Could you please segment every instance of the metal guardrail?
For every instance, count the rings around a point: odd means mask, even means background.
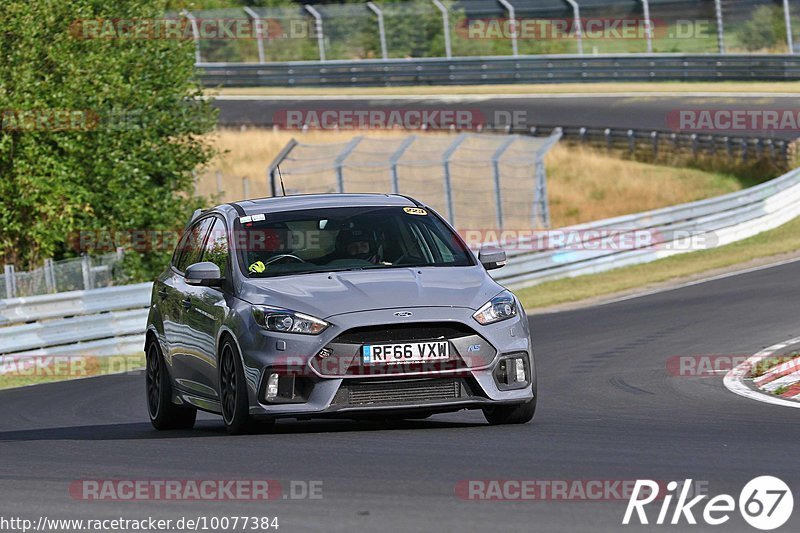
[[[559,229],[562,233],[574,236],[571,245],[543,251],[523,251],[530,243],[523,241],[497,244],[515,247],[516,251],[509,251],[508,267],[493,272],[496,280],[513,288],[531,285],[562,278],[600,272],[630,265],[644,263],[692,250],[680,247],[677,238],[708,236],[705,242],[707,248],[719,247],[776,227],[800,215],[800,168],[776,179],[742,191],[706,200]],[[602,236],[611,232],[621,233],[645,231],[657,238],[645,246],[624,248],[604,247],[597,245]]]
[[[575,55],[559,55],[438,58],[285,62],[260,64],[240,63],[201,63],[197,65],[202,83],[210,87],[368,86],[487,84],[643,81],[783,81],[800,79],[800,56],[785,55],[651,54],[585,56]]]
[[[0,327],[0,345],[0,355],[125,355],[142,350],[152,282],[132,285],[82,291],[75,291],[0,301]]]

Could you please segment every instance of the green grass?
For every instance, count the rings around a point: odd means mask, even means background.
[[[534,309],[583,300],[647,286],[713,270],[725,268],[752,260],[793,252],[800,250],[800,218],[796,218],[783,226],[735,243],[718,248],[682,254],[649,263],[622,268],[602,273],[558,280],[515,291],[526,309]]]
[[[787,356],[775,357],[769,357],[758,362],[752,369],[749,377],[756,378],[762,376],[775,367],[785,362],[790,361],[799,355],[798,353]]]
[[[7,371],[0,375],[0,389],[6,389],[45,383],[127,372],[144,368],[145,364],[144,353],[134,355],[116,356],[32,356],[24,359],[24,364],[2,360],[2,367]]]

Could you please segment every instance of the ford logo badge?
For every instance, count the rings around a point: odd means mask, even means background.
[[[413,314],[412,312],[406,311],[399,311],[401,312],[396,312],[395,311],[394,316],[399,317],[403,317],[403,318],[412,316]]]

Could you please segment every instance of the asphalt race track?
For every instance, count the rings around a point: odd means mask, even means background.
[[[776,475],[791,485],[800,479],[800,410],[772,406],[736,396],[723,388],[722,377],[670,377],[665,369],[670,356],[698,354],[747,354],[800,334],[796,311],[800,295],[800,261],[666,292],[587,309],[532,317],[542,399],[533,424],[490,428],[477,411],[437,416],[425,421],[387,423],[336,421],[280,422],[274,434],[228,437],[219,419],[204,415],[195,430],[157,433],[147,422],[143,375],[111,376],[0,392],[0,495],[6,515],[86,518],[260,515],[279,516],[282,531],[618,531],[642,529],[620,526],[627,501],[465,501],[454,495],[457,482],[470,479],[629,480],[640,478],[707,481],[710,494],[738,494],[747,481],[759,475]],[[290,480],[323,481],[323,499],[305,500],[193,502],[100,502],[72,500],[68,489],[73,480],[88,479],[278,479],[285,488]],[[736,511],[720,531],[754,531]],[[784,531],[800,531],[800,513],[797,509]],[[706,531],[709,527],[683,524],[674,530]],[[651,507],[649,517],[654,520],[659,507]],[[793,486],[796,503],[800,488]]]
[[[708,96],[704,95],[605,95],[593,94],[565,95],[518,95],[435,97],[386,97],[372,96],[341,98],[337,97],[264,97],[224,96],[215,100],[214,105],[220,109],[219,124],[225,126],[272,126],[285,110],[311,111],[344,110],[466,110],[492,124],[496,112],[501,112],[500,118],[518,116],[523,128],[540,125],[570,127],[673,130],[673,124],[666,119],[672,113],[683,110],[787,110],[796,108],[797,95],[774,96],[754,95]],[[796,130],[772,131],[774,138],[794,140],[797,136]],[[731,131],[732,136],[754,136],[755,132]],[[727,132],[715,131],[721,135]]]

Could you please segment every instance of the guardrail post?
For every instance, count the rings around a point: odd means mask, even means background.
[[[698,145],[698,138],[697,134],[692,134],[690,135],[691,143],[691,152],[693,157],[697,157]]]
[[[632,156],[633,155],[635,151],[635,134],[634,130],[630,129],[627,131],[628,145],[629,152]]]
[[[334,164],[337,178],[337,190],[340,194],[344,192],[344,181],[343,168],[345,160],[361,141],[363,137],[358,135],[351,140],[337,157]]]
[[[606,140],[606,146],[609,151],[612,149],[612,142],[613,144],[611,133],[611,129],[607,127],[604,131],[604,135]]]
[[[326,61],[326,58],[324,42],[323,23],[321,15],[315,8],[308,4],[307,3],[304,7],[312,16],[315,20],[315,29],[318,43],[319,55],[320,61]]]
[[[722,9],[721,0],[715,0],[715,12],[717,28],[717,37],[719,53],[724,55],[726,52],[725,48],[724,35],[724,29],[723,14]]]
[[[56,287],[54,267],[52,258],[44,259],[44,266],[43,266],[45,282],[46,289],[48,293],[53,293],[57,292]]]
[[[502,194],[499,163],[503,154],[513,143],[517,141],[519,137],[516,135],[511,135],[503,141],[494,153],[491,160],[492,164],[495,193],[496,213],[498,229],[502,230],[504,227],[504,220],[502,200]]]
[[[509,18],[509,28],[511,32],[511,36],[512,54],[514,57],[518,57],[517,28],[517,23],[515,15],[515,9],[509,0],[498,0],[501,5],[507,10]]]
[[[568,4],[572,7],[573,11],[573,15],[575,28],[575,33],[577,44],[577,49],[579,56],[584,54],[582,35],[582,22],[580,16],[580,6],[576,0],[566,0]]]
[[[453,154],[461,144],[467,138],[467,134],[462,133],[458,135],[454,141],[443,153],[442,160],[444,179],[445,196],[447,209],[447,218],[451,225],[455,225],[454,211],[451,182],[450,169],[450,159]]]
[[[4,272],[6,291],[6,298],[15,298],[17,292],[16,288],[15,269],[14,265],[5,264],[4,267]]]
[[[196,18],[192,13],[187,10],[183,10],[182,13],[188,19],[189,19],[192,30],[193,38],[195,45],[195,58],[196,64],[202,63],[201,51],[200,44],[200,36]]]
[[[743,138],[742,140],[741,138],[741,153],[742,163],[746,163],[748,159],[748,145],[747,140]]]
[[[248,6],[244,6],[243,9],[251,18],[255,26],[257,47],[258,51],[259,63],[264,64],[265,62],[264,33],[264,28],[263,21],[253,9]]]
[[[641,0],[643,7],[645,22],[645,34],[647,46],[647,53],[653,53],[652,32],[652,23],[650,17],[650,11],[649,0]]]
[[[367,6],[372,12],[376,14],[378,23],[379,38],[380,42],[382,56],[383,60],[388,59],[388,51],[386,41],[386,37],[383,13],[381,9],[373,2],[367,2]]]
[[[585,144],[586,140],[587,128],[583,127],[582,126],[579,130],[579,137],[581,144]]]
[[[789,50],[789,54],[792,55],[794,54],[794,49],[792,29],[792,25],[790,9],[789,0],[783,0],[784,15],[787,37],[787,42]]]
[[[452,55],[450,32],[449,15],[447,7],[439,0],[433,0],[434,5],[438,8],[441,13],[443,20],[443,29],[444,41],[446,57],[451,59]]]
[[[91,260],[89,254],[84,254],[81,259],[81,263],[83,280],[84,290],[91,290],[93,287],[93,282],[91,268]]]
[[[411,135],[404,139],[403,141],[396,151],[390,156],[390,165],[392,189],[393,194],[399,194],[399,178],[397,170],[397,165],[399,160],[408,148],[416,139],[416,135]]]
[[[653,157],[655,161],[658,158],[659,150],[659,143],[658,132],[656,131],[652,131],[651,133],[651,137],[653,152]]]

